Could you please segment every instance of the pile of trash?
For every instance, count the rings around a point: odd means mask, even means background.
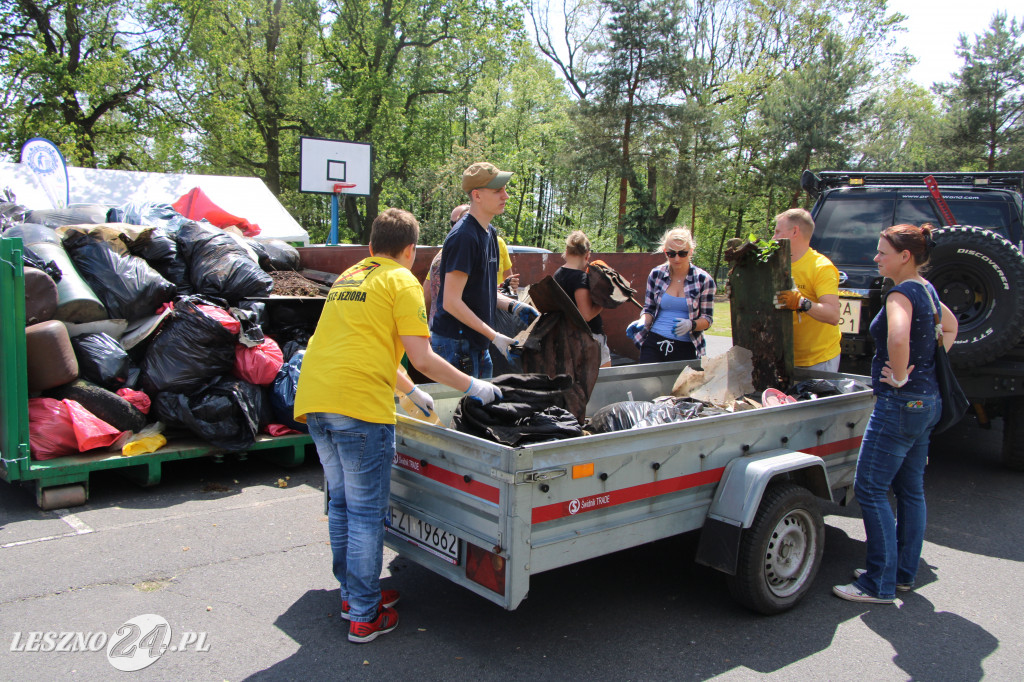
[[[257,225],[184,197],[174,204],[132,203],[118,207],[89,204],[51,210],[31,210],[19,205],[8,189],[0,199],[0,228],[3,237],[19,237],[24,245],[26,330],[29,400],[30,446],[33,459],[42,459],[119,446],[124,454],[152,451],[166,441],[160,432],[165,428],[186,431],[215,446],[238,451],[250,447],[259,432],[277,435],[305,428],[291,420],[295,386],[304,349],[315,328],[318,312],[307,314],[267,304],[275,285],[270,272],[299,270],[299,252],[285,241],[256,241]],[[220,227],[203,218],[237,221],[237,226]]]

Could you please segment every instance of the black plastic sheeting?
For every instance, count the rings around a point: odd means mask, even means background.
[[[566,409],[566,392],[572,388],[574,381],[569,375],[558,375],[554,379],[542,374],[510,374],[497,377],[492,382],[502,390],[502,399],[484,406],[477,398],[465,397],[460,400],[453,417],[453,427],[457,430],[509,446],[563,439],[583,435],[581,427],[575,416]]]

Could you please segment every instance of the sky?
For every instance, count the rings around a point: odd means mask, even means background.
[[[1007,0],[903,0],[887,0],[890,12],[900,12],[908,17],[902,25],[908,30],[896,36],[897,45],[907,48],[908,52],[919,59],[910,72],[911,79],[928,89],[933,82],[950,81],[952,73],[958,70],[962,64],[955,52],[959,34],[964,33],[973,41],[974,36],[985,32],[994,14],[998,11],[1005,11],[1009,18],[1024,19],[1024,13],[1017,2],[1012,3]]]

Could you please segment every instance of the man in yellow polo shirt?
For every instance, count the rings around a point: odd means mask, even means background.
[[[810,248],[810,242],[814,229],[814,223],[809,211],[795,207],[776,216],[774,239],[789,239],[791,250],[791,272],[796,289],[778,293],[776,307],[794,310],[794,366],[835,372],[839,370],[841,331],[838,326],[840,317],[839,282],[838,270],[827,257]]]
[[[398,626],[398,613],[392,608],[399,598],[397,590],[380,590],[385,516],[388,510],[391,463],[395,454],[395,390],[401,390],[426,413],[434,411],[431,396],[415,386],[399,366],[404,353],[424,375],[488,404],[502,395],[490,382],[472,378],[450,365],[431,349],[421,287],[411,272],[420,226],[410,212],[392,208],[381,213],[373,222],[369,248],[371,255],[345,271],[333,285],[303,359],[294,406],[295,420],[307,423],[325,471],[329,492],[328,525],[333,557],[333,571],[340,584],[341,617],[350,621],[348,640],[359,643],[368,642]]]

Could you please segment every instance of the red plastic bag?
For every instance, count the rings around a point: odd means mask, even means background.
[[[299,434],[303,433],[282,424],[268,424],[264,430],[264,432],[274,437],[295,434]]]
[[[76,454],[96,448],[110,446],[121,436],[121,432],[111,425],[95,416],[75,401],[71,400],[60,401],[49,398],[34,398],[29,401],[30,453],[35,460],[44,460],[66,455]]]
[[[267,385],[273,383],[283,364],[283,352],[275,341],[269,337],[265,337],[263,342],[253,347],[247,347],[241,344],[236,345],[233,373],[238,378],[255,385]]]
[[[237,226],[246,237],[254,237],[262,232],[260,227],[243,218],[229,213],[215,204],[199,187],[191,190],[177,200],[172,206],[179,213],[192,220],[205,220],[221,228],[232,226]]]
[[[202,304],[196,306],[209,316],[221,323],[229,332],[236,335],[240,332],[241,324],[238,320],[227,311],[217,306]]]
[[[116,394],[123,398],[144,414],[148,414],[151,408],[151,400],[146,393],[126,388],[123,388],[116,391]]]

